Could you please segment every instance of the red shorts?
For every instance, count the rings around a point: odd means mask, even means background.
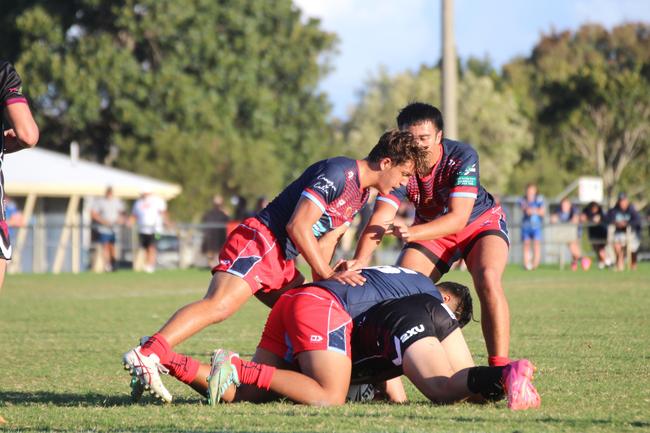
[[[219,264],[212,269],[213,274],[218,271],[225,272],[241,277],[249,284],[254,294],[259,290],[268,291],[280,289],[296,278],[299,273],[296,269],[294,260],[286,260],[282,251],[276,242],[276,238],[268,227],[255,218],[248,218],[236,227],[228,236],[219,254]]]
[[[267,350],[288,362],[293,364],[296,355],[304,351],[325,350],[338,352],[351,358],[351,344],[352,320],[349,314],[334,295],[325,289],[313,286],[308,286],[294,289],[282,295],[273,308],[267,320],[258,348]]]
[[[444,273],[448,272],[453,262],[467,255],[477,240],[486,235],[495,235],[504,239],[508,245],[509,243],[508,232],[505,214],[500,206],[496,206],[486,211],[475,220],[458,233],[433,240],[419,241],[408,242],[404,248],[414,248],[426,255],[434,264],[440,273]]]

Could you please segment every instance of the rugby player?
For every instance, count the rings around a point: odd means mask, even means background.
[[[301,253],[317,278],[328,278],[353,286],[364,283],[364,277],[357,271],[334,271],[329,263],[335,244],[330,247],[330,251],[322,251],[318,241],[321,236],[339,227],[349,225],[354,216],[366,202],[370,186],[387,195],[394,188],[404,185],[415,170],[421,168],[427,155],[409,132],[393,130],[384,133],[365,159],[357,160],[341,157],[320,161],[310,167],[254,217],[244,220],[229,236],[219,255],[219,263],[213,270],[213,276],[204,298],[179,309],[160,330],[143,345],[126,352],[123,357],[124,366],[138,379],[131,386],[137,386],[137,382],[148,388],[161,400],[171,402],[172,396],[163,384],[159,373],[171,360],[172,348],[209,325],[223,321],[239,309],[254,294],[268,305],[272,305],[279,295],[278,290],[299,286],[305,279],[295,268],[294,258]],[[191,368],[195,373],[199,364],[192,364]]]
[[[11,259],[12,251],[4,208],[4,177],[2,173],[2,167],[5,154],[12,153],[27,148],[32,148],[37,144],[39,136],[39,130],[30,110],[26,97],[22,94],[22,81],[12,64],[6,61],[0,60],[0,124],[2,132],[0,136],[0,266],[0,290],[3,284],[7,261]],[[9,125],[4,124],[5,117],[8,121]]]
[[[397,118],[398,127],[413,134],[428,154],[428,167],[425,175],[417,174],[411,177],[407,183],[388,194],[380,193],[372,215],[359,241],[353,260],[346,262],[347,269],[357,269],[368,265],[373,252],[387,231],[401,239],[405,244],[397,264],[430,276],[436,283],[456,259],[463,258],[472,277],[481,305],[481,323],[491,366],[502,366],[509,363],[510,318],[508,304],[502,285],[502,276],[508,257],[509,241],[505,214],[495,200],[481,185],[479,179],[479,160],[477,152],[468,144],[443,138],[443,119],[439,109],[428,104],[417,102],[408,105],[401,110]],[[406,198],[415,205],[416,215],[412,227],[394,221],[400,202]]]
[[[534,366],[527,360],[514,361],[503,367],[475,367],[452,308],[456,310],[464,325],[471,319],[471,298],[466,287],[452,283],[441,283],[442,296],[428,277],[404,268],[381,266],[362,270],[367,282],[356,289],[334,280],[318,281],[303,288],[285,293],[271,311],[253,361],[243,361],[234,353],[219,349],[214,354],[208,380],[208,402],[213,404],[219,401],[264,401],[283,396],[301,404],[320,405],[338,405],[345,402],[351,375],[354,382],[374,383],[406,374],[421,392],[435,403],[451,403],[467,399],[476,402],[501,399],[507,392],[509,408],[522,409],[539,406],[539,397],[531,382]],[[450,305],[443,304],[443,296]],[[202,374],[208,370],[204,364]],[[198,381],[204,383],[200,375]]]

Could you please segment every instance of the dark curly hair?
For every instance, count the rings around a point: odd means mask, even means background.
[[[384,158],[390,158],[394,165],[400,165],[411,161],[414,163],[416,172],[420,174],[425,174],[428,167],[426,150],[419,146],[414,136],[409,131],[401,131],[397,129],[391,129],[383,134],[377,143],[370,152],[367,157],[368,162],[378,163]]]
[[[441,293],[446,294],[458,301],[454,313],[459,323],[461,328],[463,327],[473,319],[473,305],[470,290],[467,286],[453,282],[447,281],[436,284]]]
[[[396,121],[399,129],[405,129],[413,125],[423,122],[429,121],[433,123],[438,130],[442,131],[444,126],[442,114],[439,109],[429,104],[420,102],[412,102],[399,111]]]

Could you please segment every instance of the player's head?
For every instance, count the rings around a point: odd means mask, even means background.
[[[418,171],[422,171],[426,165],[426,153],[418,145],[412,134],[406,131],[400,131],[395,128],[384,133],[368,155],[366,160],[382,169],[388,166],[405,168],[409,171],[411,175]]]
[[[470,290],[467,286],[454,282],[447,281],[436,284],[443,297],[443,299],[447,305],[454,313],[461,327],[462,328],[473,319],[473,305]]]
[[[399,113],[397,117],[397,125],[400,130],[406,130],[412,133],[420,146],[424,148],[431,153],[432,158],[437,154],[435,150],[438,144],[442,141],[443,135],[443,119],[442,114],[439,109],[429,104],[418,102],[413,102],[404,107]]]
[[[413,102],[401,109],[397,117],[397,125],[400,130],[405,130],[414,125],[425,122],[432,122],[438,131],[443,131],[443,119],[442,114],[439,109],[429,104],[420,102]]]

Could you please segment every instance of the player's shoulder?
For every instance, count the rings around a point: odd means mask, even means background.
[[[459,141],[449,139],[445,138],[442,142],[443,148],[444,153],[456,157],[476,157],[477,153],[473,146],[467,143]]]
[[[12,63],[4,60],[0,60],[0,82],[4,83],[8,81],[12,78],[17,77],[18,75]]]

